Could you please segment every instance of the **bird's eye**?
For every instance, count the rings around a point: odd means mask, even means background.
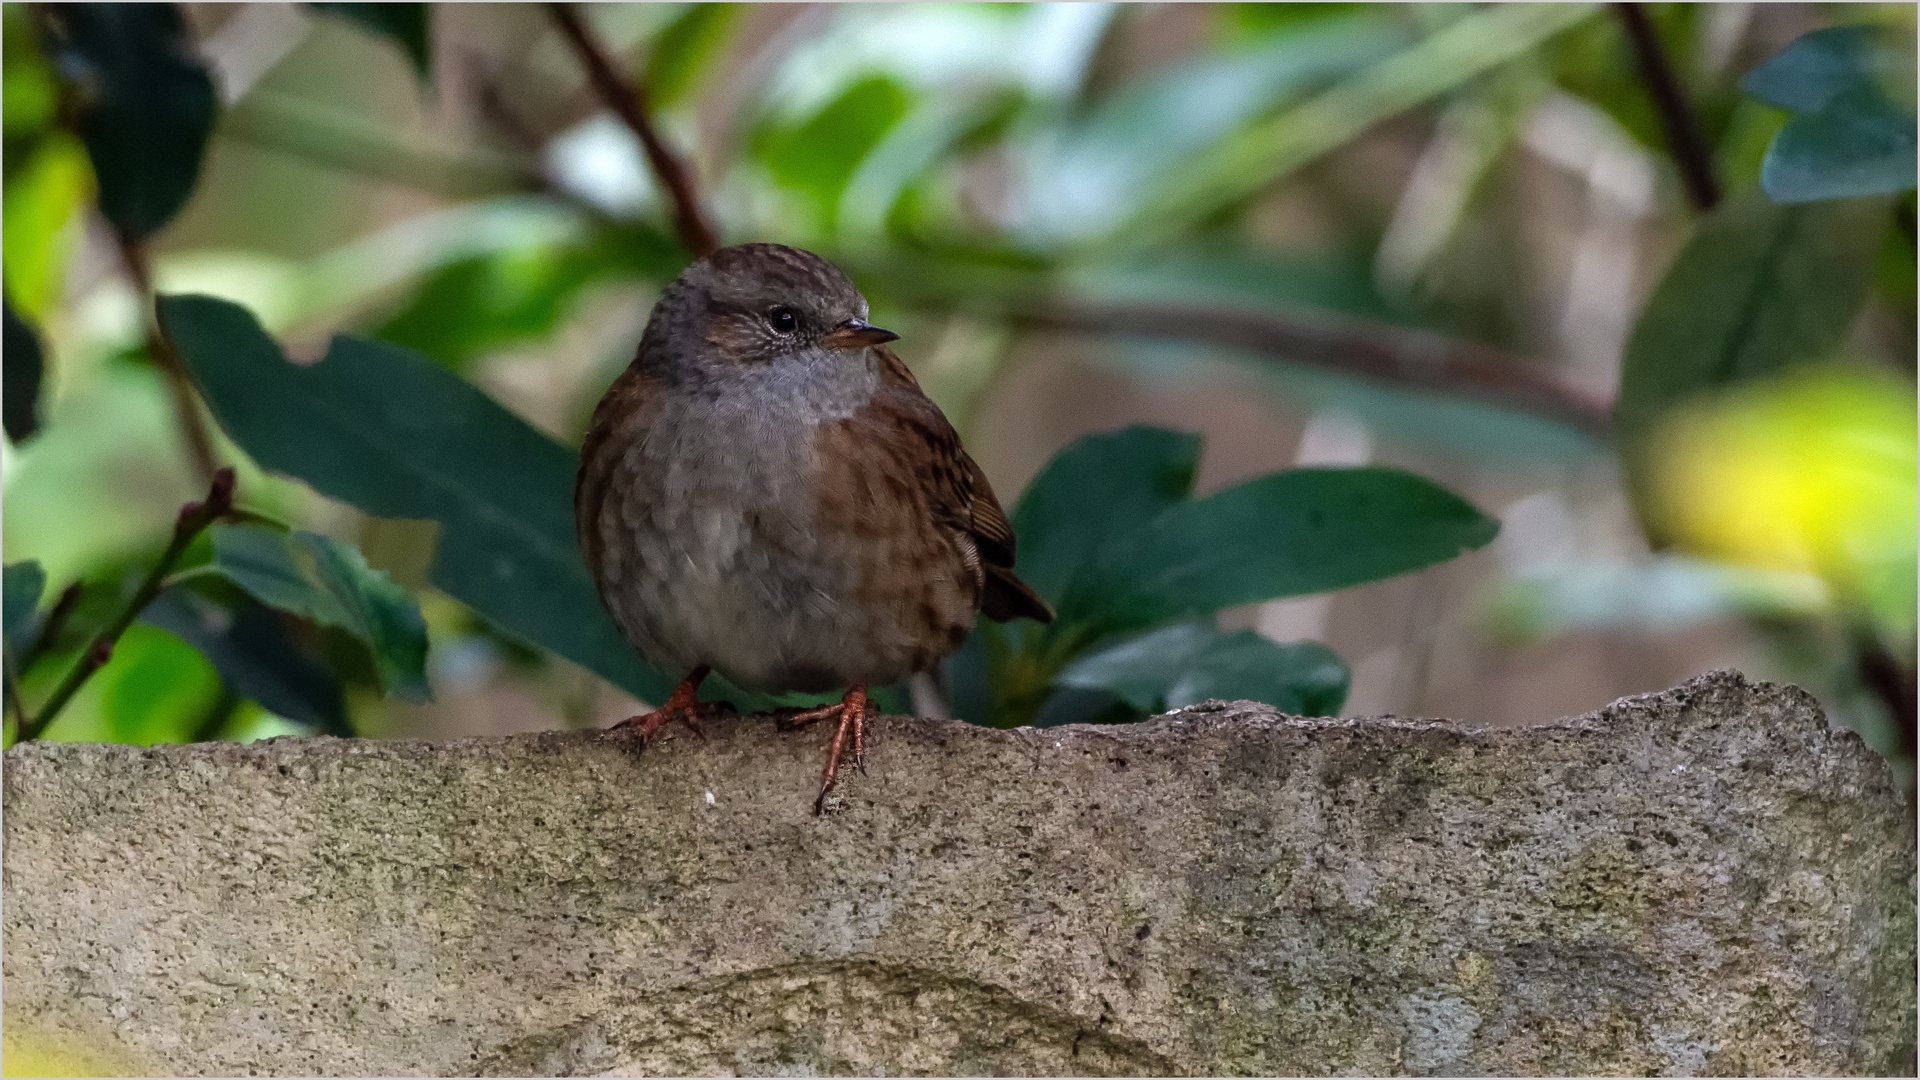
[[[797,327],[798,321],[796,316],[790,309],[783,306],[778,306],[771,309],[767,314],[767,320],[772,329],[780,333],[792,333]]]

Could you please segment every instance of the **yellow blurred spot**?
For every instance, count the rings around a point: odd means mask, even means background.
[[[1681,547],[1704,556],[1741,565],[1814,574],[1829,582],[1843,601],[1912,626],[1918,513],[1915,388],[1906,381],[1868,370],[1837,366],[1805,370],[1746,385],[1709,403],[1678,410],[1655,441],[1656,497],[1662,525]]]
[[[31,1030],[18,1032],[10,1029],[0,1038],[0,1077],[105,1077],[158,1075],[96,1045],[85,1044],[76,1037]]]

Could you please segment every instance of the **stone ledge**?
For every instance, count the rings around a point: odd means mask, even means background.
[[[825,732],[778,733],[763,719],[710,724],[704,741],[679,731],[645,751],[621,735],[560,733],[440,743],[314,739],[149,748],[32,743],[4,755],[4,964],[7,1037],[76,1039],[134,1070],[180,1074],[751,1073],[1912,1073],[1915,1035],[1915,853],[1910,812],[1883,762],[1800,691],[1723,672],[1548,726],[1480,731],[1428,720],[1300,720],[1248,703],[1208,703],[1131,727],[996,731],[896,716],[879,721],[869,777],[850,776],[832,814],[808,813]]]

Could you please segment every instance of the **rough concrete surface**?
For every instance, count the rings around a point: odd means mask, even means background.
[[[710,723],[704,741],[680,729],[646,750],[621,735],[560,733],[439,743],[314,739],[156,747],[29,743],[4,755],[4,981],[7,1038],[65,1037],[145,1070],[196,1074],[1429,1073],[1912,1074],[1915,1036],[1915,848],[1910,811],[1882,762],[1852,734],[1832,730],[1807,694],[1722,672],[1577,718],[1526,729],[1477,730],[1431,721],[1298,719],[1248,704],[1207,703],[1134,727],[995,731],[901,717],[880,720],[868,778],[852,775],[824,818],[808,812],[827,732],[778,733],[765,719]]]

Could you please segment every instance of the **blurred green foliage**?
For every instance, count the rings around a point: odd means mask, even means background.
[[[1909,324],[1892,351],[1910,380],[1914,238],[1912,188],[1912,12],[1895,5],[1797,9],[1810,32],[1789,45],[1710,5],[1646,5],[1730,201],[1695,221],[1679,203],[1662,113],[1617,22],[1599,5],[1226,4],[1181,13],[1186,39],[1142,43],[1163,9],[1104,5],[857,5],[789,13],[746,5],[593,5],[587,21],[644,92],[666,141],[691,159],[715,226],[728,241],[778,239],[828,254],[855,276],[881,323],[906,331],[923,384],[963,429],[1034,327],[1102,342],[1107,365],[1159,379],[1236,369],[1293,400],[1350,411],[1378,430],[1476,467],[1566,469],[1620,450],[1631,493],[1645,510],[1656,437],[1673,418],[1751,380],[1834,358],[1875,305]],[[203,539],[50,735],[152,741],[302,730],[375,731],[383,693],[415,698],[503,662],[558,683],[556,655],[656,702],[679,674],[647,671],[601,611],[572,542],[570,442],[623,357],[589,343],[577,384],[535,424],[494,399],[509,355],[551,353],[602,296],[638,308],[688,262],[634,138],[592,100],[537,7],[493,15],[427,5],[304,4],[280,53],[236,51],[227,11],[4,5],[7,631],[16,688],[38,701],[151,565],[178,507],[205,489],[178,452],[177,418],[139,332],[141,307],[90,230],[96,215],[153,248],[162,319],[216,422],[219,455],[239,464],[242,506],[292,526],[232,524]],[[1288,469],[1194,499],[1197,437],[1138,427],[1070,445],[1014,500],[1020,572],[1061,608],[1056,625],[983,626],[943,670],[954,713],[983,724],[1125,719],[1212,695],[1257,697],[1303,713],[1338,712],[1350,677],[1329,649],[1217,628],[1224,608],[1380,580],[1488,543],[1497,523],[1433,483],[1394,469]],[[1643,226],[1678,250],[1629,336],[1615,414],[1617,439],[1504,391],[1542,375],[1538,271],[1513,238],[1538,224],[1523,179],[1542,156],[1588,176],[1593,218],[1644,160]],[[1745,613],[1797,649],[1837,616],[1832,599],[1789,575],[1676,555],[1522,581],[1492,608],[1514,636]],[[1585,164],[1540,148],[1569,115],[1585,125]],[[72,581],[85,593],[36,655],[20,656]],[[1406,174],[1399,209],[1370,202],[1358,173]],[[1411,165],[1379,152],[1385,131],[1418,153]],[[1489,366],[1449,368],[1463,350]]]

